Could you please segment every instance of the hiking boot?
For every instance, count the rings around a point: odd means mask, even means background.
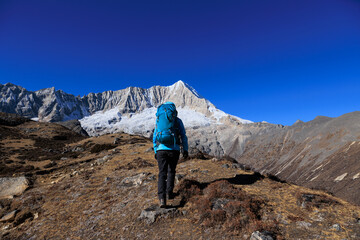
[[[160,208],[165,208],[166,206],[166,199],[160,199]]]
[[[169,192],[168,194],[167,192],[167,199],[169,199],[170,200],[175,198],[175,194],[173,192]]]

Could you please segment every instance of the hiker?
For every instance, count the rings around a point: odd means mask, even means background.
[[[188,158],[188,142],[183,122],[177,116],[177,112],[175,104],[171,102],[166,102],[158,107],[156,115],[156,123],[153,138],[153,144],[155,155],[155,159],[157,160],[159,169],[158,182],[158,195],[160,203],[160,207],[166,207],[166,199],[172,199],[175,197],[173,192],[177,161],[178,163],[180,152],[180,145],[182,145],[182,154],[184,159]]]

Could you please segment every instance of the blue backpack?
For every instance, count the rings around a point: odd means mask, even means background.
[[[156,140],[157,144],[163,144],[168,146],[176,144],[178,136],[178,130],[176,127],[177,111],[174,103],[168,102],[167,103],[160,105],[157,109],[156,118],[157,116],[156,123]]]

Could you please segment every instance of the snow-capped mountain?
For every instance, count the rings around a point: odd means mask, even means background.
[[[192,135],[188,143],[191,147],[216,156],[227,155],[237,155],[243,151],[245,142],[251,135],[265,128],[263,124],[251,124],[251,121],[242,119],[228,114],[216,108],[211,102],[204,98],[191,87],[182,81],[179,81],[168,87],[154,86],[148,89],[132,87],[116,91],[107,91],[100,93],[90,93],[82,97],[69,94],[53,88],[48,88],[32,92],[10,83],[0,86],[0,111],[16,114],[39,121],[54,122],[79,119],[83,128],[92,136],[108,133],[124,132],[132,134],[137,134],[150,137],[154,128],[156,108],[164,102],[171,101],[177,105],[178,115],[183,121],[188,135]]]
[[[54,87],[40,90],[34,92],[28,91],[20,86],[9,83],[4,85],[0,84],[0,111],[4,112],[13,113],[29,118],[36,119],[40,121],[50,122],[63,121],[81,118],[90,114],[82,98],[66,93],[60,90],[56,91]]]
[[[112,97],[112,103],[108,102],[102,110],[79,120],[84,128],[90,135],[96,135],[106,133],[122,131],[133,134],[139,134],[149,136],[154,128],[156,110],[159,105],[167,101],[171,101],[175,103],[178,111],[178,115],[183,121],[187,128],[193,127],[208,126],[212,124],[223,124],[231,120],[240,123],[251,123],[251,121],[245,120],[229,115],[218,109],[209,101],[202,97],[191,87],[181,81],[179,81],[172,85],[167,87],[156,86],[146,89],[132,87],[115,92]],[[115,95],[117,100],[113,101]]]
[[[171,101],[175,103],[178,109],[179,116],[187,127],[193,127],[208,126],[212,124],[223,124],[230,121],[240,123],[252,123],[250,121],[229,115],[218,109],[209,101],[204,98],[188,85],[181,80],[168,87],[156,86],[146,89],[135,87],[129,87],[125,89],[116,91],[108,91],[101,93],[91,93],[81,98],[64,92],[60,90],[56,91],[53,87],[33,92],[28,91],[21,87],[9,83],[4,85],[0,85],[0,111],[14,113],[41,121],[62,121],[74,119],[79,119],[84,129],[91,135],[96,135],[123,131],[129,133],[149,136],[154,127],[156,108],[161,104],[167,101]]]

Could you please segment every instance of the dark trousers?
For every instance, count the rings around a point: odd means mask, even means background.
[[[176,171],[176,166],[179,159],[179,156],[180,152],[175,150],[160,150],[156,152],[156,157],[158,164],[159,169],[158,182],[158,195],[159,199],[165,199],[166,197],[166,193],[172,193],[174,188],[174,184]]]

